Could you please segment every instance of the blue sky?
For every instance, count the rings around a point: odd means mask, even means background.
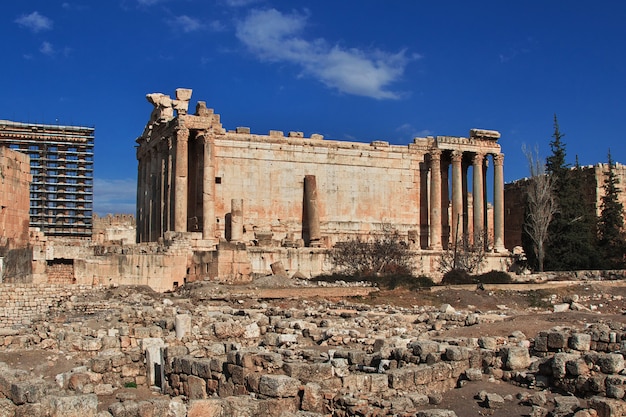
[[[521,145],[538,146],[543,157],[548,155],[555,113],[558,117],[571,164],[577,155],[583,165],[605,162],[609,147],[615,160],[626,163],[625,127],[626,113],[626,1],[535,0],[523,1],[314,0],[137,0],[77,1],[4,1],[0,18],[0,41],[2,45],[0,119],[28,122],[93,126],[96,130],[94,206],[97,213],[134,212],[136,171],[135,142],[153,110],[144,95],[157,92],[173,95],[177,87],[193,88],[190,110],[202,99],[221,116],[225,129],[248,126],[254,134],[277,130],[324,134],[326,138],[359,141],[386,140],[395,144],[408,144],[414,136],[436,135],[467,136],[471,127],[499,130],[505,159],[505,180],[511,181],[528,175]]]

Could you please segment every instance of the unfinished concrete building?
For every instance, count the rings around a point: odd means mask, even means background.
[[[92,231],[93,189],[93,163],[94,129],[89,127],[36,124],[0,120],[0,146],[16,150],[29,156],[32,176],[30,191],[30,226],[38,228],[47,236],[53,236],[79,238],[90,238]]]
[[[147,96],[154,109],[142,135],[137,139],[138,179],[137,212],[137,242],[154,242],[164,238],[168,232],[191,233],[197,249],[204,252],[215,250],[220,242],[237,243],[248,250],[247,258],[255,258],[254,253],[266,247],[265,253],[252,260],[251,270],[267,270],[267,262],[277,258],[266,255],[270,248],[311,248],[307,253],[312,254],[316,248],[327,249],[342,241],[357,237],[366,238],[392,228],[398,231],[427,262],[424,272],[431,270],[430,258],[464,235],[483,236],[489,223],[494,225],[489,250],[501,257],[507,254],[504,244],[503,155],[497,141],[501,134],[495,131],[472,129],[468,138],[443,136],[416,138],[407,146],[390,145],[386,140],[363,143],[328,140],[317,134],[307,137],[301,132],[270,131],[268,135],[252,134],[249,128],[224,129],[218,116],[201,101],[197,104],[195,114],[187,114],[192,90],[176,89],[176,100],[158,92]],[[493,184],[493,220],[487,218],[487,183]],[[493,161],[493,181],[487,181],[488,160]],[[198,272],[198,278],[211,274],[208,267]]]

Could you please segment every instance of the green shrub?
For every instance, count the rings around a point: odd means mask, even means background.
[[[485,284],[510,284],[513,280],[512,278],[507,272],[494,270],[475,276],[474,279],[477,282]]]
[[[467,271],[459,269],[454,269],[445,273],[441,282],[442,284],[446,285],[450,285],[471,284],[476,283],[475,279],[470,275]]]
[[[406,288],[410,290],[415,290],[421,288],[426,288],[434,285],[433,281],[429,278],[424,276],[416,277],[409,274],[396,274],[392,275],[387,275],[373,278],[370,282],[375,283],[379,288],[390,289],[392,290],[398,288]]]
[[[137,383],[135,382],[126,382],[124,385],[125,388],[137,388]]]
[[[317,276],[312,278],[311,281],[316,282],[327,282],[331,283],[339,281],[350,282],[370,281],[362,276],[355,275],[351,275],[338,273],[334,273],[332,274],[326,274]]]

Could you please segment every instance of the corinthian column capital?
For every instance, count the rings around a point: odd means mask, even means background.
[[[180,127],[176,128],[176,136],[177,140],[187,140],[189,137],[189,129],[185,127]]]
[[[476,153],[473,157],[473,163],[474,165],[478,165],[482,163],[484,159],[485,155],[484,153]]]
[[[456,150],[451,152],[451,157],[453,163],[458,163],[462,162],[463,154],[465,154],[461,151]]]

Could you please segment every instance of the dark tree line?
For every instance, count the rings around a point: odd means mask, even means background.
[[[527,193],[527,206],[524,227],[523,244],[531,267],[537,270],[554,270],[616,269],[625,267],[626,243],[623,219],[624,208],[619,201],[619,180],[614,170],[615,166],[609,150],[606,176],[603,186],[604,194],[601,200],[601,215],[597,216],[595,195],[596,185],[593,177],[585,174],[577,159],[573,167],[566,161],[566,146],[555,114],[554,119],[554,132],[550,143],[551,155],[546,159],[543,177],[533,173],[531,167],[531,178]],[[550,179],[554,208],[545,236],[538,236],[532,222],[542,208],[533,207],[534,192],[541,181],[545,181],[546,177]]]

